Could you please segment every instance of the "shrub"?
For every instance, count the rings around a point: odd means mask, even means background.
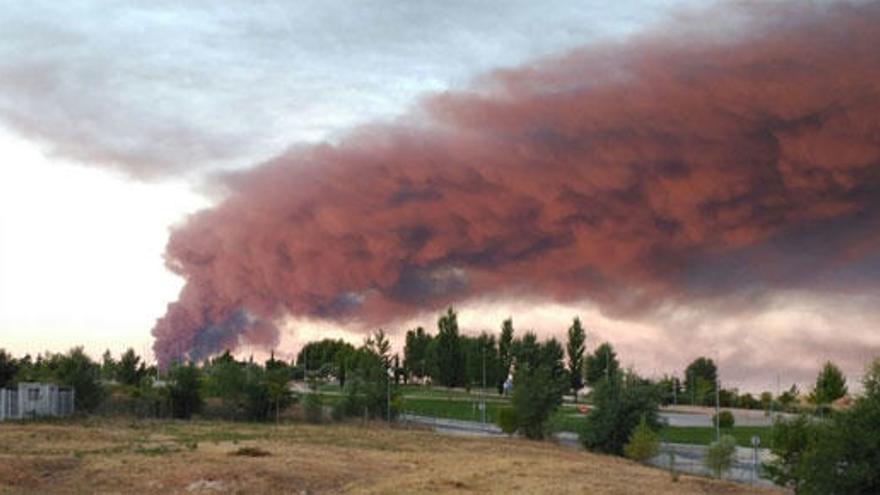
[[[499,410],[497,421],[497,424],[506,435],[513,435],[516,431],[518,427],[518,422],[515,409],[511,407],[504,407]]]
[[[735,425],[735,420],[734,416],[731,411],[723,410],[719,414],[713,415],[713,425],[720,423],[720,428],[731,428]]]
[[[734,437],[730,435],[722,435],[720,440],[712,443],[709,447],[705,461],[706,466],[716,477],[720,478],[723,474],[729,470],[733,462],[736,449],[736,441]]]
[[[335,421],[341,421],[345,418],[346,414],[345,407],[342,402],[338,402],[332,406],[331,411],[331,419]]]
[[[269,452],[264,450],[257,447],[242,447],[234,451],[229,454],[235,456],[258,457],[265,457],[271,455]]]
[[[306,421],[313,424],[321,423],[323,419],[323,409],[321,397],[317,392],[311,392],[306,394],[303,400],[303,407]]]
[[[659,448],[659,438],[656,432],[651,429],[643,415],[641,420],[630,436],[628,441],[624,448],[624,453],[627,458],[640,462],[644,462],[657,455]]]

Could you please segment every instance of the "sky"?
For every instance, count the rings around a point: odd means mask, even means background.
[[[383,326],[400,342],[406,329],[421,325],[431,330],[445,305],[456,305],[464,332],[494,331],[511,315],[517,330],[562,338],[574,315],[585,321],[592,346],[609,339],[625,363],[653,376],[680,371],[699,354],[716,358],[726,383],[756,391],[810,381],[827,358],[838,362],[853,382],[880,347],[880,239],[876,235],[880,217],[878,68],[873,56],[878,8],[858,2],[793,5],[681,1],[577,2],[203,2],[19,2],[0,12],[0,346],[19,354],[83,345],[94,355],[131,348],[162,361],[183,353],[197,359],[232,346],[242,353],[293,355],[304,340],[328,336],[360,341],[367,331]]]

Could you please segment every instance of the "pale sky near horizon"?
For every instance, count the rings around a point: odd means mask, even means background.
[[[515,2],[511,4],[455,2],[267,2],[193,3],[153,2],[104,3],[16,2],[0,13],[0,328],[0,346],[16,354],[59,351],[81,344],[95,357],[108,347],[116,354],[129,347],[150,357],[151,327],[182,288],[183,281],[163,267],[163,252],[170,228],[194,211],[212,204],[210,177],[217,170],[249,168],[297,143],[326,141],[360,123],[400,116],[426,93],[460,87],[486,72],[600,41],[624,38],[697,1],[690,0],[609,2]],[[723,365],[751,361],[727,372],[729,382],[746,388],[773,389],[779,373],[782,387],[810,379],[825,360],[866,348],[865,355],[841,363],[851,381],[856,381],[869,350],[880,348],[880,336],[869,334],[838,349],[821,350],[834,324],[878,326],[880,314],[869,310],[875,299],[840,300],[833,295],[784,292],[741,319],[696,307],[670,308],[663,320],[650,323],[609,318],[589,303],[533,307],[512,301],[470,300],[459,305],[464,329],[497,331],[503,318],[512,315],[518,327],[561,338],[572,317],[579,315],[592,334],[591,345],[608,338],[617,346],[623,362],[652,375],[676,372],[699,354],[714,354]],[[302,339],[337,336],[359,341],[363,334],[326,322],[295,318],[288,323],[278,354],[292,356]],[[788,339],[798,340],[805,355],[803,365],[772,372],[777,344]],[[673,359],[657,350],[670,336],[658,328],[685,327],[672,343],[685,350]],[[394,330],[398,347],[408,326],[420,324],[432,330],[437,316],[426,313]],[[852,308],[841,316],[836,308]]]

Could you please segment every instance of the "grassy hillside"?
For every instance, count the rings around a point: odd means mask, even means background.
[[[324,426],[244,424],[212,422],[112,422],[91,420],[68,423],[8,423],[0,425],[0,493],[363,493],[449,493],[467,491],[483,493],[615,493],[640,494],[755,493],[755,488],[684,476],[674,483],[668,473],[615,458],[598,456],[550,444],[514,439],[476,439],[441,436],[427,431],[391,429],[384,426],[328,425]]]

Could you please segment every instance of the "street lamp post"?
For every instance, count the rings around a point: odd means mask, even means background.
[[[720,392],[719,388],[721,384],[716,371],[715,409],[715,415],[716,437],[716,442],[720,442]]]
[[[486,374],[485,351],[485,342],[482,349],[482,385],[481,396],[482,394],[481,403],[481,420],[484,425],[486,422],[486,399],[485,395],[486,391]]]
[[[390,396],[391,394],[391,377],[392,371],[390,365],[386,372],[387,380],[387,396],[386,413],[387,421],[390,426],[391,420]]]

